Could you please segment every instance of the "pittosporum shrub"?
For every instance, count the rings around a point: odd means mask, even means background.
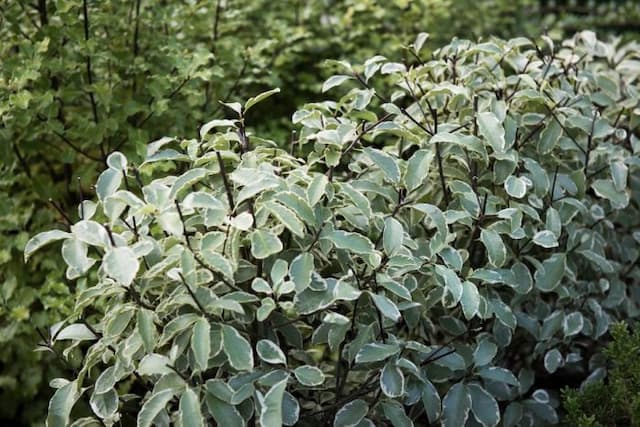
[[[69,376],[51,381],[56,390],[50,402],[48,425],[135,423],[139,426],[223,424],[370,426],[374,425],[541,426],[558,422],[559,386],[603,376],[605,365],[595,349],[613,320],[638,316],[638,149],[638,80],[640,69],[637,44],[606,44],[585,31],[557,46],[547,37],[542,45],[525,38],[474,43],[457,39],[428,58],[421,57],[422,33],[412,46],[419,65],[409,66],[376,55],[360,67],[342,63],[343,73],[326,80],[323,90],[343,94],[333,100],[306,105],[292,116],[298,136],[290,142],[265,140],[247,130],[246,115],[257,102],[278,102],[276,89],[246,101],[225,104],[232,118],[209,121],[194,139],[163,138],[148,145],[145,162],[134,166],[122,153],[112,153],[96,185],[97,201],[84,201],[78,208],[79,222],[35,236],[26,246],[25,257],[46,244],[61,239],[68,280],[77,280],[75,311],[66,323],[53,326],[43,346],[57,353],[69,367]]]

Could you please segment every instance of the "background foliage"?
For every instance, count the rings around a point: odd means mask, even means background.
[[[73,220],[79,216],[74,205],[84,196],[94,195],[92,185],[109,152],[118,149],[134,160],[144,156],[146,143],[166,135],[197,136],[198,127],[212,118],[230,116],[217,101],[244,99],[270,87],[282,87],[278,102],[253,108],[248,122],[263,135],[282,143],[289,140],[292,127],[287,120],[298,106],[318,97],[322,81],[335,70],[336,64],[322,62],[324,58],[346,59],[357,62],[378,54],[415,64],[411,51],[404,48],[421,31],[428,30],[432,36],[425,42],[424,55],[456,36],[474,38],[493,34],[505,37],[520,35],[538,36],[546,28],[556,40],[585,27],[633,38],[637,31],[638,5],[632,1],[600,2],[538,2],[530,0],[473,2],[459,1],[343,1],[315,0],[310,2],[249,0],[180,2],[45,0],[26,2],[0,1],[0,46],[3,62],[0,72],[0,108],[1,228],[0,273],[2,304],[0,311],[0,341],[7,344],[0,350],[2,397],[1,418],[27,422],[42,419],[49,393],[48,380],[59,375],[61,367],[51,361],[52,354],[31,352],[40,339],[36,328],[46,335],[46,327],[70,315],[76,284],[67,280],[52,252],[36,253],[27,266],[20,255],[28,236],[47,228],[54,221],[65,222],[62,212]]]

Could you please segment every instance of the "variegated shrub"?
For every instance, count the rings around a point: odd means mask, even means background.
[[[252,134],[244,116],[256,102],[277,102],[277,89],[244,103],[228,103],[228,118],[213,120],[200,129],[199,139],[164,138],[148,145],[146,161],[134,166],[121,153],[112,153],[96,185],[97,200],[81,203],[78,223],[36,236],[27,244],[26,255],[54,240],[61,240],[68,279],[77,279],[75,314],[67,323],[53,327],[44,345],[69,363],[69,377],[51,382],[57,389],[50,403],[48,425],[130,424],[195,426],[215,423],[227,426],[259,425],[408,426],[542,426],[558,422],[558,389],[563,385],[600,377],[606,372],[596,347],[613,320],[637,317],[639,300],[638,163],[640,111],[638,106],[639,46],[600,42],[587,31],[559,45],[544,37],[539,44],[524,38],[473,43],[457,39],[428,58],[421,58],[422,33],[411,47],[414,62],[402,65],[377,56],[360,66],[341,63],[344,73],[330,78],[323,86],[336,100],[306,105],[292,116],[297,136],[291,141],[270,142]]]

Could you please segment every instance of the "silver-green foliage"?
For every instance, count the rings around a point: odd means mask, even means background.
[[[427,59],[420,58],[421,35],[413,46],[416,63],[400,65],[377,55],[360,67],[343,63],[343,77],[331,77],[324,88],[344,95],[334,100],[306,105],[292,116],[299,137],[289,146],[253,136],[244,125],[247,105],[226,104],[233,118],[206,123],[196,140],[165,138],[149,145],[147,160],[136,167],[119,153],[112,154],[96,186],[97,202],[83,202],[80,221],[66,231],[38,235],[27,245],[26,256],[50,241],[61,240],[68,278],[79,280],[74,317],[51,332],[54,339],[83,354],[76,376],[56,381],[48,420],[50,427],[68,423],[75,401],[88,400],[94,417],[109,425],[131,416],[141,425],[259,424],[266,427],[327,422],[336,426],[439,424],[447,426],[539,426],[557,422],[557,393],[539,388],[537,379],[564,369],[584,375],[601,375],[602,369],[588,347],[606,333],[612,320],[638,315],[638,217],[638,80],[640,73],[637,45],[605,44],[586,31],[558,45],[546,38],[540,46],[525,38],[474,43],[456,40]],[[249,103],[278,95],[272,90]]]

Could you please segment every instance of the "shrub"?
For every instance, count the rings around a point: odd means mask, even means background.
[[[566,419],[567,425],[576,426],[590,426],[595,427],[619,425],[640,426],[640,366],[637,361],[640,348],[640,333],[637,329],[631,334],[624,323],[614,324],[611,330],[612,341],[604,351],[610,365],[606,380],[602,379],[604,368],[600,368],[593,380],[588,382],[580,389],[564,389],[562,395],[564,408],[567,413]]]
[[[61,240],[68,280],[78,280],[74,313],[67,324],[54,326],[47,347],[69,343],[61,355],[71,367],[69,379],[55,379],[48,420],[50,426],[99,418],[106,424],[137,419],[138,425],[215,422],[242,425],[253,420],[264,426],[310,424],[322,419],[335,425],[425,424],[464,425],[545,425],[557,422],[558,380],[571,381],[598,366],[591,346],[605,335],[612,320],[637,315],[638,273],[637,211],[638,174],[637,45],[605,44],[586,31],[557,46],[549,39],[541,46],[525,38],[476,44],[459,39],[412,67],[377,56],[358,67],[342,62],[343,73],[325,81],[324,91],[352,88],[336,100],[310,104],[293,114],[299,137],[286,149],[247,131],[246,113],[277,91],[266,92],[242,104],[224,104],[235,117],[206,123],[196,139],[164,138],[148,145],[145,162],[135,167],[120,153],[112,153],[96,185],[97,201],[80,204],[80,220],[66,231],[54,230],[35,236],[26,246],[25,257],[51,241]],[[423,35],[412,45],[419,59]]]

